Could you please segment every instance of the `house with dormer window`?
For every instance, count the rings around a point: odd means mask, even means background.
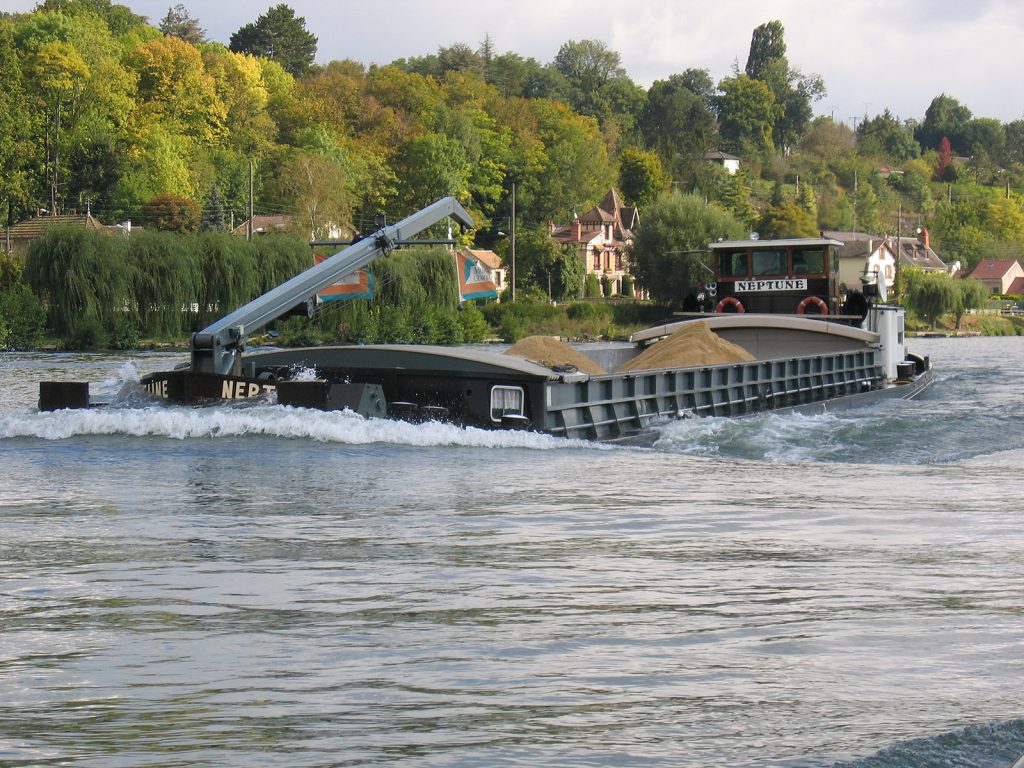
[[[991,294],[997,294],[1002,295],[1019,293],[1024,286],[1024,268],[1017,260],[1009,259],[998,260],[989,259],[979,262],[968,276],[984,284]]]
[[[638,208],[624,205],[616,190],[611,189],[597,206],[574,218],[569,224],[558,227],[552,223],[550,237],[559,244],[576,246],[588,274],[592,273],[611,281],[613,293],[622,293],[622,280],[629,272],[627,250],[634,240],[634,231],[639,221]]]

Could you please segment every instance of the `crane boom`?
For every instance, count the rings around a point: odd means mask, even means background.
[[[242,353],[247,337],[286,313],[302,301],[311,299],[318,292],[393,250],[396,243],[410,239],[414,235],[450,216],[467,229],[474,226],[472,218],[453,197],[445,197],[395,224],[385,226],[372,235],[351,245],[192,335],[191,340],[191,371],[234,376],[240,370]]]

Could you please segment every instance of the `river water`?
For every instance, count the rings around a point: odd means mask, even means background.
[[[1024,751],[1024,573],[1022,507],[1024,339],[917,339],[910,346],[936,363],[936,383],[923,399],[827,415],[688,420],[667,426],[653,449],[609,447],[532,435],[393,423],[265,405],[198,408],[157,406],[138,396],[132,381],[185,360],[180,352],[112,356],[3,353],[0,357],[0,765],[101,766],[895,766],[1010,766]],[[95,394],[117,396],[116,408],[39,414],[34,408],[39,380],[90,380]]]

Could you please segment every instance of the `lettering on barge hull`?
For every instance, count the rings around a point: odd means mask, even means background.
[[[781,291],[807,291],[807,279],[779,279],[777,280],[761,280],[737,281],[734,283],[736,293],[764,292]]]
[[[265,384],[261,384],[256,382],[241,380],[226,380],[223,382],[221,398],[226,399],[246,399],[255,397],[263,393],[272,392],[276,390],[275,385]]]
[[[159,380],[151,380],[144,383],[144,388],[148,394],[164,399],[168,399],[168,383],[166,379],[161,379]]]
[[[142,384],[148,394],[174,402],[198,402],[222,400],[238,400],[254,398],[263,394],[277,391],[274,384],[238,377],[226,377],[213,374],[196,374],[187,372],[156,376],[142,380]]]

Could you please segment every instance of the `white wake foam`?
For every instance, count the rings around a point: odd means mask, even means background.
[[[49,440],[61,440],[84,435],[156,436],[179,440],[253,435],[312,440],[328,443],[357,444],[385,443],[418,446],[458,446],[545,449],[595,447],[594,443],[561,439],[534,432],[482,429],[435,422],[418,424],[382,419],[369,419],[348,411],[326,412],[295,407],[264,404],[244,406],[189,407],[160,405],[99,407],[90,409],[0,414],[0,438],[34,437]]]

